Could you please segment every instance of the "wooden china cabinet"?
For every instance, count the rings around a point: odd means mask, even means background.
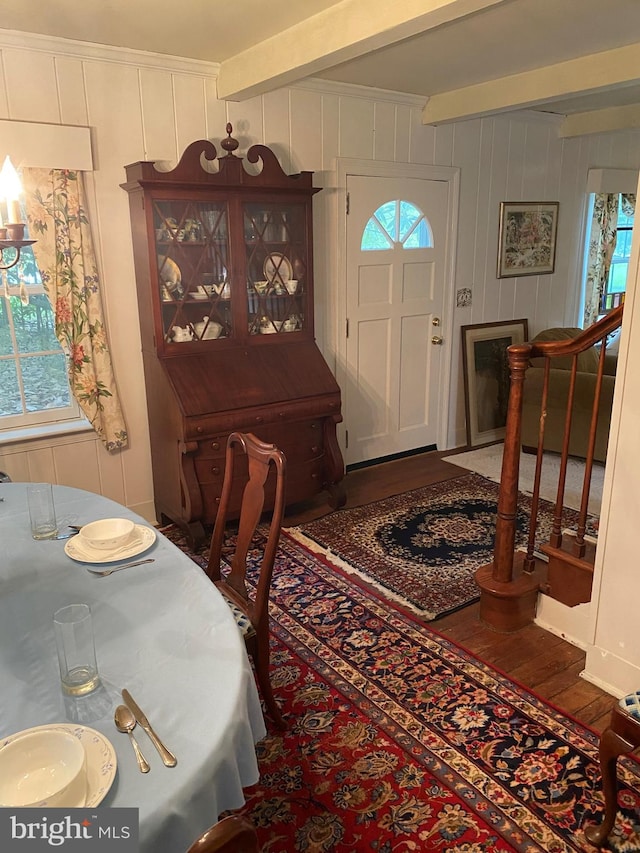
[[[333,506],[344,504],[344,465],[336,437],[336,424],[342,420],[340,390],[314,340],[313,316],[312,201],[312,172],[286,176],[270,148],[254,144],[245,158],[256,167],[250,172],[234,152],[238,145],[229,124],[222,144],[226,154],[219,157],[213,144],[203,139],[190,144],[175,169],[163,173],[151,162],[137,162],[126,167],[127,182],[122,185],[129,195],[152,455],[155,501],[158,518],[170,519],[182,527],[193,544],[203,541],[205,524],[214,523],[222,485],[226,439],[232,430],[249,431],[283,449],[287,460],[287,503],[294,503],[327,489]],[[234,510],[239,510],[240,487],[235,491]],[[273,485],[266,501],[273,499]]]

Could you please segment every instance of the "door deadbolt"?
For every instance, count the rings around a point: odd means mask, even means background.
[[[433,336],[431,340],[432,340],[432,344],[437,345],[442,345],[443,341],[443,338],[439,336]]]
[[[438,327],[440,324],[440,318],[438,317],[434,317],[432,320],[432,324],[434,327]]]

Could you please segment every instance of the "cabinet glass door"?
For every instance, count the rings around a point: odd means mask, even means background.
[[[287,334],[303,329],[305,324],[305,297],[308,262],[306,247],[306,225],[305,206],[301,204],[257,202],[243,205],[243,221],[247,279],[246,286],[248,305],[248,330],[251,335],[262,334]]]
[[[195,341],[230,337],[232,333],[231,294],[228,276],[229,241],[227,208],[225,203],[201,202],[178,200],[154,200],[154,224],[157,268],[164,340],[168,343],[186,344]]]

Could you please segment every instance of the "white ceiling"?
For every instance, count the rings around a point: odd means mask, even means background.
[[[310,77],[374,87],[424,97],[424,123],[440,123],[525,108],[567,115],[561,130],[565,135],[640,126],[640,0],[384,0],[234,0],[230,4],[206,0],[106,0],[91,5],[84,0],[30,0],[2,4],[2,28],[198,59],[220,64],[218,84],[220,97],[241,100]]]

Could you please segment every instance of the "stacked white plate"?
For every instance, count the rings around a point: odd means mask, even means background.
[[[95,807],[103,800],[110,789],[115,778],[117,767],[117,759],[114,747],[104,735],[93,729],[85,726],[74,724],[60,723],[35,727],[14,733],[0,740],[0,750],[4,748],[17,738],[27,734],[45,731],[64,731],[78,738],[84,748],[86,760],[86,794],[84,802],[69,803],[67,807]]]
[[[131,538],[125,544],[118,548],[111,550],[99,549],[91,546],[82,536],[82,530],[66,542],[65,547],[66,554],[76,561],[94,563],[108,563],[132,558],[141,554],[153,545],[157,536],[155,529],[142,524],[136,524]]]

